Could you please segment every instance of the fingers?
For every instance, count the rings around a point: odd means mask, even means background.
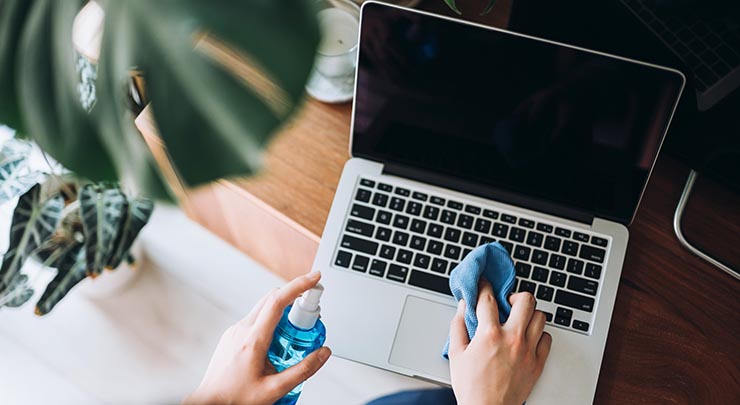
[[[268,380],[271,380],[270,385],[278,398],[282,397],[298,385],[314,375],[327,361],[331,354],[331,350],[327,347],[322,347],[317,350],[295,365],[290,367],[279,373],[267,377]]]
[[[536,351],[536,355],[538,359],[543,366],[550,352],[552,341],[552,336],[546,332],[542,334],[542,335],[537,345]]]
[[[498,327],[500,324],[497,304],[493,294],[493,289],[491,285],[488,281],[481,278],[476,313],[480,327],[485,327],[489,328],[494,327]]]
[[[536,348],[544,330],[546,318],[542,311],[534,311],[530,322],[527,328],[526,333],[526,340],[530,345],[532,349]]]
[[[524,335],[532,317],[535,307],[535,300],[532,294],[524,292],[522,293],[513,294],[509,299],[512,305],[512,309],[509,317],[504,327],[513,330],[521,335]]]
[[[273,332],[279,321],[285,308],[289,305],[305,291],[314,287],[318,282],[321,276],[319,272],[311,272],[304,276],[298,277],[268,296],[259,313],[252,329],[254,341],[257,348],[262,349],[266,352],[272,339]]]
[[[457,311],[451,322],[450,329],[450,336],[449,355],[453,356],[458,353],[463,352],[469,343],[469,337],[464,318],[465,308],[466,305],[464,300],[459,300]]]

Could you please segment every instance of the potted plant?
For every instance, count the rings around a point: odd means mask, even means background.
[[[102,183],[96,184],[76,179],[72,176],[36,172],[29,168],[28,157],[31,147],[27,142],[10,139],[0,151],[0,177],[1,203],[20,196],[12,217],[8,249],[3,256],[0,268],[0,306],[19,307],[32,297],[34,284],[22,270],[27,260],[35,260],[44,266],[56,269],[56,275],[47,286],[37,303],[35,312],[39,315],[47,314],[75,286],[86,277],[96,278],[106,269],[114,270],[124,263],[132,264],[134,260],[129,251],[136,237],[148,220],[154,208],[152,200],[127,196],[118,185]]]

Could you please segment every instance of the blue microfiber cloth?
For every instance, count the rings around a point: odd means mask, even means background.
[[[451,273],[449,281],[450,288],[457,302],[464,298],[466,306],[464,318],[470,340],[476,333],[478,323],[476,313],[477,301],[479,289],[478,285],[481,277],[485,277],[492,285],[499,312],[500,322],[504,323],[508,318],[511,308],[507,298],[512,291],[515,279],[515,268],[508,252],[499,242],[479,246],[467,255]],[[443,350],[443,356],[448,359],[449,336]]]

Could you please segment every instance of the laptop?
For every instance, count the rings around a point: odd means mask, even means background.
[[[362,9],[356,83],[351,132],[351,154],[340,179],[313,268],[323,272],[322,317],[329,330],[327,343],[338,357],[445,385],[450,384],[449,363],[441,354],[456,306],[448,285],[449,276],[461,259],[478,245],[497,241],[511,253],[517,272],[516,291],[529,291],[537,297],[537,308],[547,315],[546,331],[554,337],[550,357],[527,403],[591,403],[594,395],[628,240],[628,226],[635,214],[686,80],[679,71],[378,2],[366,2]]]

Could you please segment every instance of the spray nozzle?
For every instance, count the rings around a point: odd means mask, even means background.
[[[306,292],[295,301],[288,316],[289,321],[296,327],[304,329],[309,329],[313,328],[319,316],[320,310],[320,306],[319,305],[321,296],[324,292],[324,288],[321,284],[317,284],[316,286]]]

